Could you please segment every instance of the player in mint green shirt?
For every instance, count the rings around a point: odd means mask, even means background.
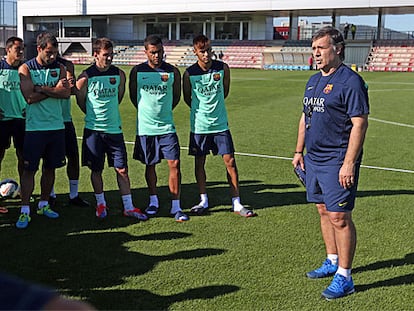
[[[239,193],[239,181],[238,172],[234,155],[234,146],[228,123],[225,100],[229,93],[230,85],[230,69],[224,62],[212,59],[211,41],[205,35],[199,35],[193,39],[193,49],[198,61],[188,68],[183,75],[183,93],[185,102],[190,108],[190,122],[191,130],[190,135],[189,154],[195,156],[195,173],[200,195],[200,202],[191,209],[192,213],[201,215],[207,211],[208,203],[205,166],[206,157],[210,152],[221,155],[225,164],[232,197],[232,211],[244,217],[251,217],[257,215],[252,211],[241,205]]]
[[[69,197],[68,204],[83,207],[88,207],[90,204],[79,196],[79,178],[80,172],[79,155],[79,151],[76,132],[72,119],[71,109],[72,107],[70,97],[61,100],[63,118],[65,130],[65,153],[67,161],[66,171],[69,182]],[[71,93],[73,96],[73,92],[76,81],[75,80],[75,70],[72,62],[58,55],[57,61],[65,66],[67,75],[67,79],[71,87]],[[56,195],[53,187],[49,201],[50,205],[53,206],[56,199]]]
[[[172,198],[170,213],[178,223],[189,220],[188,216],[181,211],[180,200],[181,175],[180,168],[180,147],[173,119],[173,108],[178,104],[181,94],[181,75],[177,68],[163,61],[164,50],[161,38],[152,34],[144,40],[144,44],[147,61],[133,67],[130,73],[129,88],[131,101],[138,111],[137,116],[137,127],[134,154],[134,159],[139,160],[146,165],[145,175],[150,197],[149,205],[146,210],[147,215],[155,215],[159,209],[159,204],[156,186],[157,181],[156,166],[162,159],[166,159],[169,167],[169,188]]]
[[[21,184],[21,177],[23,173],[23,147],[25,131],[25,118],[26,102],[21,92],[20,85],[20,79],[18,73],[18,68],[22,63],[24,56],[24,43],[22,39],[17,37],[11,37],[7,39],[5,48],[6,54],[5,58],[0,61],[0,167],[5,154],[6,149],[10,148],[12,137],[16,153],[18,164],[18,171]]]
[[[41,196],[38,205],[37,214],[56,219],[60,215],[51,209],[48,200],[55,180],[55,169],[65,165],[65,150],[64,125],[60,100],[69,97],[71,92],[66,76],[66,68],[57,62],[58,44],[57,40],[51,33],[40,33],[37,38],[37,56],[19,67],[19,73],[21,80],[21,89],[28,105],[26,111],[26,128],[23,155],[25,162],[21,185],[21,195],[22,201],[21,214],[16,224],[16,228],[26,228],[31,219],[29,201],[34,188],[34,178],[39,165],[40,159],[42,159]]]
[[[85,114],[85,125],[82,146],[82,165],[91,168],[91,180],[96,200],[96,216],[101,219],[107,217],[107,206],[105,198],[102,173],[104,168],[105,159],[107,155],[109,166],[115,169],[117,180],[123,203],[125,216],[132,217],[142,221],[149,218],[133,205],[127,163],[127,155],[122,128],[119,106],[125,93],[125,73],[120,69],[112,64],[113,56],[113,43],[107,38],[97,38],[93,44],[93,53],[96,63],[82,72],[78,79],[75,92],[78,105]]]

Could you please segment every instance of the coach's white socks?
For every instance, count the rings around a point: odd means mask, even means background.
[[[338,265],[338,255],[336,254],[327,254],[327,259],[329,259],[333,265]]]
[[[336,273],[341,275],[345,277],[349,281],[351,277],[351,269],[346,269],[339,266],[337,271]]]

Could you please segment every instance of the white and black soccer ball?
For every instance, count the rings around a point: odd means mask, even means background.
[[[8,178],[1,181],[0,182],[0,197],[5,199],[10,198],[16,198],[20,193],[20,187],[18,183],[13,179]]]

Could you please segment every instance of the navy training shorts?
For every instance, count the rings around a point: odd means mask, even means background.
[[[190,133],[189,155],[200,156],[206,155],[210,154],[210,152],[214,155],[221,154],[219,155],[232,154],[235,152],[234,145],[230,131],[226,129],[226,131],[216,133],[204,134],[198,134]]]
[[[305,156],[306,184],[307,201],[315,203],[323,203],[326,205],[326,209],[331,212],[343,212],[352,211],[354,207],[359,177],[360,163],[356,164],[354,180],[354,184],[351,188],[345,189],[339,184],[339,171],[342,165],[341,164],[335,165],[323,165],[311,161]]]
[[[11,138],[13,138],[13,142],[15,149],[23,151],[25,131],[25,119],[15,119],[11,120],[0,121],[0,150],[5,150],[11,147]]]
[[[145,135],[140,136],[136,136],[133,158],[142,162],[147,165],[154,165],[158,163],[163,159],[170,160],[180,160],[180,147],[177,134],[175,133],[170,133],[168,134],[151,136]]]
[[[70,158],[78,157],[79,153],[79,149],[77,139],[76,131],[74,125],[72,121],[71,121],[63,123],[65,124],[65,153],[67,157],[72,157]]]
[[[65,129],[60,130],[34,131],[26,131],[25,135],[23,152],[24,164],[24,168],[29,171],[37,171],[40,163],[40,159],[43,159],[42,166],[49,169],[59,168],[66,164],[65,151]]]
[[[82,145],[82,165],[87,166],[93,171],[103,171],[106,155],[109,167],[122,168],[127,168],[127,153],[124,140],[124,137],[122,133],[118,134],[108,134],[84,128],[84,131]]]

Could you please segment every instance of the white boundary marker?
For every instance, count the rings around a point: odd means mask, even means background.
[[[237,155],[263,158],[272,159],[289,160],[289,161],[293,159],[293,158],[279,156],[267,155],[249,153],[237,152],[234,153]],[[401,169],[395,168],[380,167],[376,166],[361,165],[361,167],[370,169],[374,169],[388,171],[399,172],[406,173],[410,173],[414,174],[414,171],[412,170]],[[186,150],[188,150],[188,147],[181,147],[181,149]]]
[[[407,124],[395,122],[383,120],[371,117],[369,117],[369,120],[375,121],[388,124],[400,126],[405,127],[414,128],[414,125]]]
[[[251,153],[235,152],[236,155],[254,157],[270,159],[289,160],[289,161],[293,159],[294,158],[278,156],[270,155],[257,154]],[[361,167],[371,169],[381,170],[388,171],[405,173],[409,173],[414,174],[414,170],[410,170],[394,168],[381,167],[375,166],[361,165]],[[133,146],[134,142],[125,141],[125,144],[129,144]],[[184,150],[188,150],[188,147],[180,147],[180,149]],[[82,139],[82,137],[77,137],[78,139]]]
[[[235,154],[245,156],[256,157],[265,158],[276,159],[287,160],[291,160],[294,158],[276,156],[266,155],[255,154],[247,153],[236,152]],[[361,167],[372,169],[382,170],[389,171],[407,173],[413,173],[414,175],[414,171],[412,170],[400,169],[396,168],[392,168],[373,166],[361,165]],[[189,149],[187,148],[181,148],[184,149]]]

